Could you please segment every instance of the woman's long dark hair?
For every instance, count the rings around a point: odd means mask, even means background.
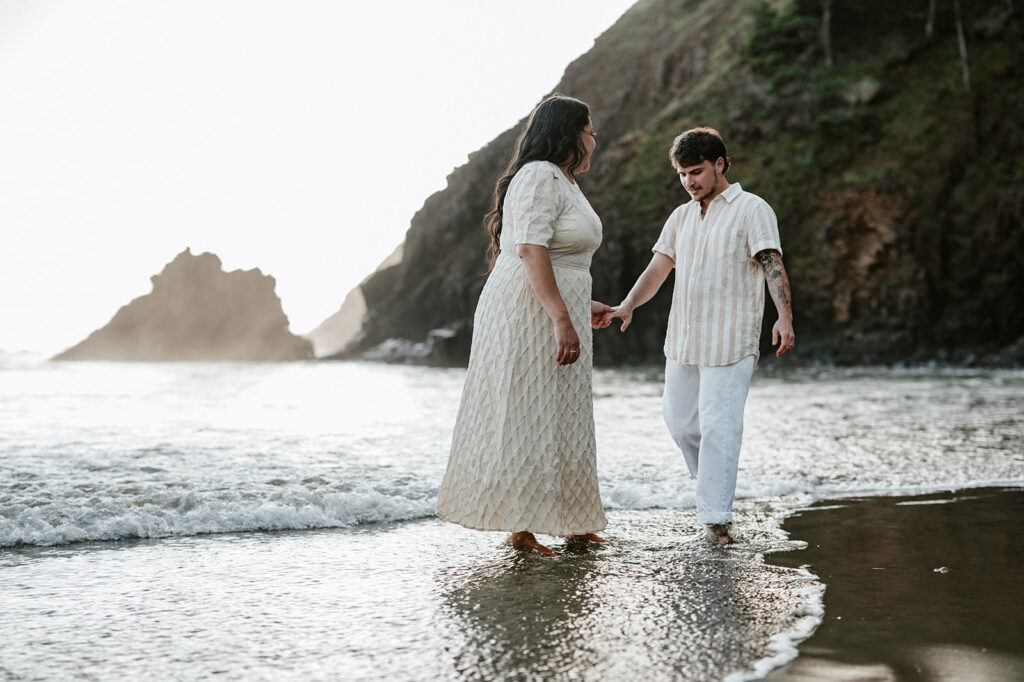
[[[496,184],[491,210],[485,215],[484,224],[490,236],[488,255],[490,259],[489,270],[493,268],[500,250],[500,238],[503,222],[503,204],[509,186],[516,173],[526,164],[533,161],[544,160],[560,165],[568,162],[567,172],[572,176],[582,163],[586,154],[579,137],[589,122],[589,107],[581,101],[555,93],[542,101],[531,113],[524,131],[517,141],[513,157]]]

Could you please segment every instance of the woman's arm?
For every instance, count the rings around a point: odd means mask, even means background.
[[[517,248],[518,255],[523,262],[528,278],[535,293],[554,325],[556,341],[556,359],[559,365],[573,364],[579,357],[580,343],[578,335],[572,323],[566,306],[559,292],[548,252],[544,246],[532,244],[520,244]]]
[[[649,301],[656,294],[675,265],[675,260],[660,252],[655,252],[654,256],[625,299],[616,307],[614,312],[607,315],[607,319],[619,318],[623,320],[619,331],[624,332],[631,322],[633,311],[638,307]]]

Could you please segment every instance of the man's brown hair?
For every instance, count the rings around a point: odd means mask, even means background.
[[[719,157],[723,158],[725,164],[722,173],[726,172],[731,164],[723,139],[718,131],[709,127],[697,127],[685,131],[674,139],[670,152],[670,160],[677,169],[701,164],[704,160],[714,164]]]

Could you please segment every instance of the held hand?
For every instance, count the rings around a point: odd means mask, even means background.
[[[621,305],[612,309],[612,312],[605,314],[606,324],[610,324],[611,320],[617,318],[622,320],[620,328],[620,332],[625,332],[631,322],[633,314],[633,308],[625,305]]]
[[[778,358],[792,351],[795,345],[795,335],[791,319],[780,319],[773,325],[772,344],[779,346],[776,353]]]
[[[592,300],[590,305],[591,313],[591,323],[592,329],[603,329],[610,325],[610,319],[606,315],[614,310],[612,307],[600,302]]]
[[[570,320],[568,318],[555,324],[556,352],[556,356],[557,364],[561,366],[572,364],[579,358],[580,348],[580,341],[577,333]]]

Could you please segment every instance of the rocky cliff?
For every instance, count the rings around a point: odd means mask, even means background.
[[[152,279],[153,291],[122,307],[107,324],[73,347],[56,356],[55,360],[176,361],[284,361],[312,358],[312,343],[288,332],[288,322],[275,291],[275,279],[256,270],[224,272],[219,258],[210,252],[194,255],[187,248]]]
[[[556,90],[588,101],[599,137],[592,170],[581,178],[581,186],[604,221],[604,242],[593,262],[594,298],[616,304],[643,269],[665,218],[686,197],[667,161],[668,146],[679,129],[708,124],[722,131],[734,163],[727,177],[763,197],[776,209],[793,288],[799,355],[845,363],[939,360],[1018,362],[1024,357],[1024,196],[1018,189],[1024,179],[1024,20],[1012,1],[960,0],[961,21],[954,2],[848,0],[640,0],[581,57],[569,66]],[[459,363],[467,358],[473,310],[484,280],[486,237],[481,224],[496,179],[511,153],[519,127],[502,134],[449,176],[447,189],[430,197],[411,222],[401,263],[371,276],[362,287],[367,307],[361,335],[348,347],[347,356],[406,345],[428,361]],[[638,314],[628,333],[602,332],[595,344],[596,362],[659,362],[672,281]],[[769,304],[764,326],[767,335],[775,316]]]

